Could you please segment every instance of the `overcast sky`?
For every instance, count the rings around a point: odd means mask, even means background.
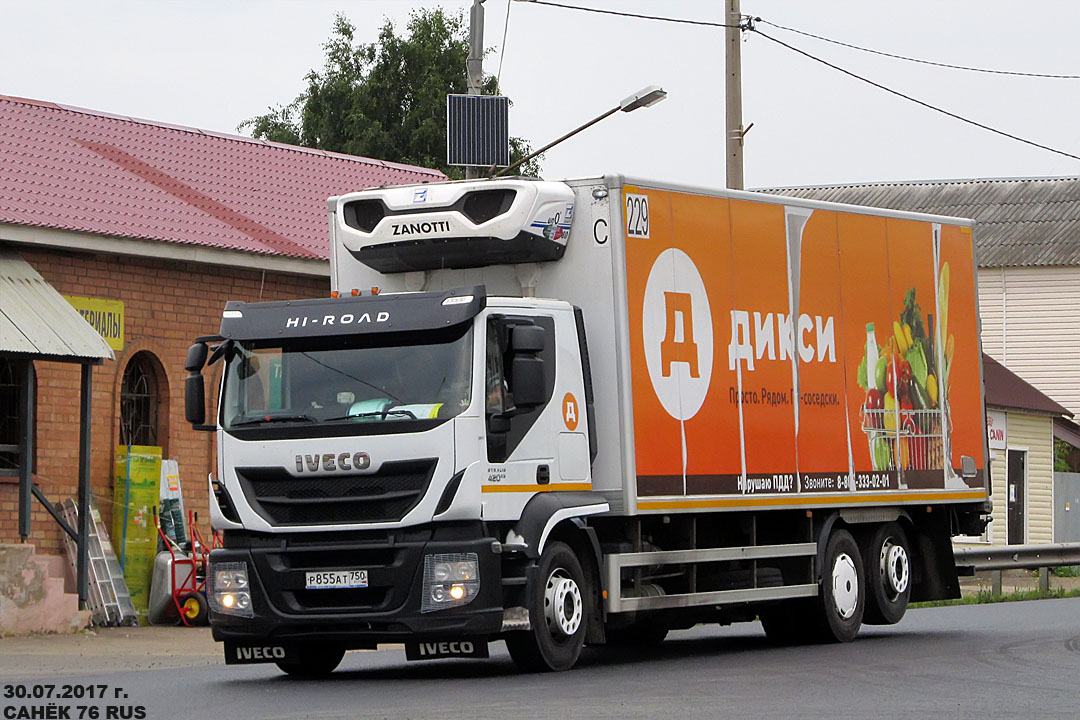
[[[241,121],[291,100],[302,90],[305,72],[320,66],[335,12],[343,12],[357,27],[359,40],[372,42],[386,17],[403,27],[411,8],[437,5],[467,12],[469,1],[281,0],[143,0],[0,0],[0,93],[234,134]],[[550,151],[542,165],[548,179],[615,172],[695,185],[724,185],[723,29],[610,16],[506,0],[487,0],[485,44],[495,49],[484,63],[488,72],[501,71],[502,90],[513,100],[510,131],[538,147],[610,108],[642,86],[656,84],[670,92],[664,103],[629,114],[619,113]],[[744,150],[747,187],[927,179],[1080,175],[1080,161],[1003,138],[886,94],[750,33],[742,45],[744,124],[754,123]],[[785,26],[884,51],[941,62],[1012,71],[1080,75],[1080,2],[1005,2],[996,0],[875,2],[863,0],[742,0],[742,11]],[[1017,78],[918,65],[846,49],[762,25],[773,36],[877,82],[954,113],[1074,155],[1080,155],[1080,80]],[[722,0],[557,0],[567,4],[717,23],[724,22]]]

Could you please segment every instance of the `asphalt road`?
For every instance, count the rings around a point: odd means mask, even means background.
[[[103,685],[109,700],[69,699],[52,699],[73,718],[79,717],[78,706],[97,707],[99,717],[148,718],[204,717],[227,718],[378,718],[683,717],[917,718],[1076,717],[1080,714],[1080,598],[912,610],[897,627],[865,627],[854,644],[781,648],[768,645],[758,623],[727,627],[708,626],[673,633],[660,648],[645,654],[587,648],[579,666],[566,674],[518,675],[501,642],[492,645],[492,658],[485,661],[450,660],[407,663],[402,649],[348,653],[341,667],[326,681],[298,681],[283,675],[272,665],[251,666],[195,665],[158,669],[116,669],[108,662],[68,676],[38,670],[25,674],[6,672],[0,683],[0,704],[4,717],[21,717],[17,709],[49,701],[3,697],[9,685],[27,689],[41,683]]]

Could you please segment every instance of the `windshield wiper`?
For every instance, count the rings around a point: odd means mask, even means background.
[[[313,423],[317,422],[316,418],[305,414],[290,414],[266,415],[259,417],[232,422],[229,427],[235,427],[266,423],[291,422],[309,422]]]
[[[373,411],[330,418],[324,420],[323,422],[329,422],[352,419],[378,417],[384,417],[388,415],[401,415],[414,420],[418,418],[410,411],[403,409],[390,409],[385,411]]]

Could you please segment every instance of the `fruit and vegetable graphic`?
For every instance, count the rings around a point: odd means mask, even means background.
[[[866,350],[858,369],[858,384],[865,392],[861,413],[863,430],[867,434],[873,469],[935,470],[944,468],[946,436],[948,432],[948,377],[955,349],[954,337],[948,333],[949,264],[944,262],[939,275],[937,296],[939,311],[936,328],[933,313],[924,314],[913,286],[905,294],[903,311],[885,330],[885,342],[878,342],[879,325],[867,323]],[[938,353],[938,342],[945,342],[944,353]]]

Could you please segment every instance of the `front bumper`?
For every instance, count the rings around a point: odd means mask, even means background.
[[[503,615],[499,545],[495,538],[484,536],[480,523],[454,524],[445,523],[403,530],[355,533],[316,533],[284,535],[226,532],[225,547],[210,553],[211,573],[216,562],[247,562],[254,617],[249,618],[211,612],[212,633],[217,641],[329,641],[349,649],[369,648],[385,643],[445,638],[486,638],[500,633]],[[480,592],[466,605],[421,613],[424,556],[447,553],[476,553],[479,562]],[[368,570],[368,588],[305,590],[305,576],[308,571],[363,569]]]

